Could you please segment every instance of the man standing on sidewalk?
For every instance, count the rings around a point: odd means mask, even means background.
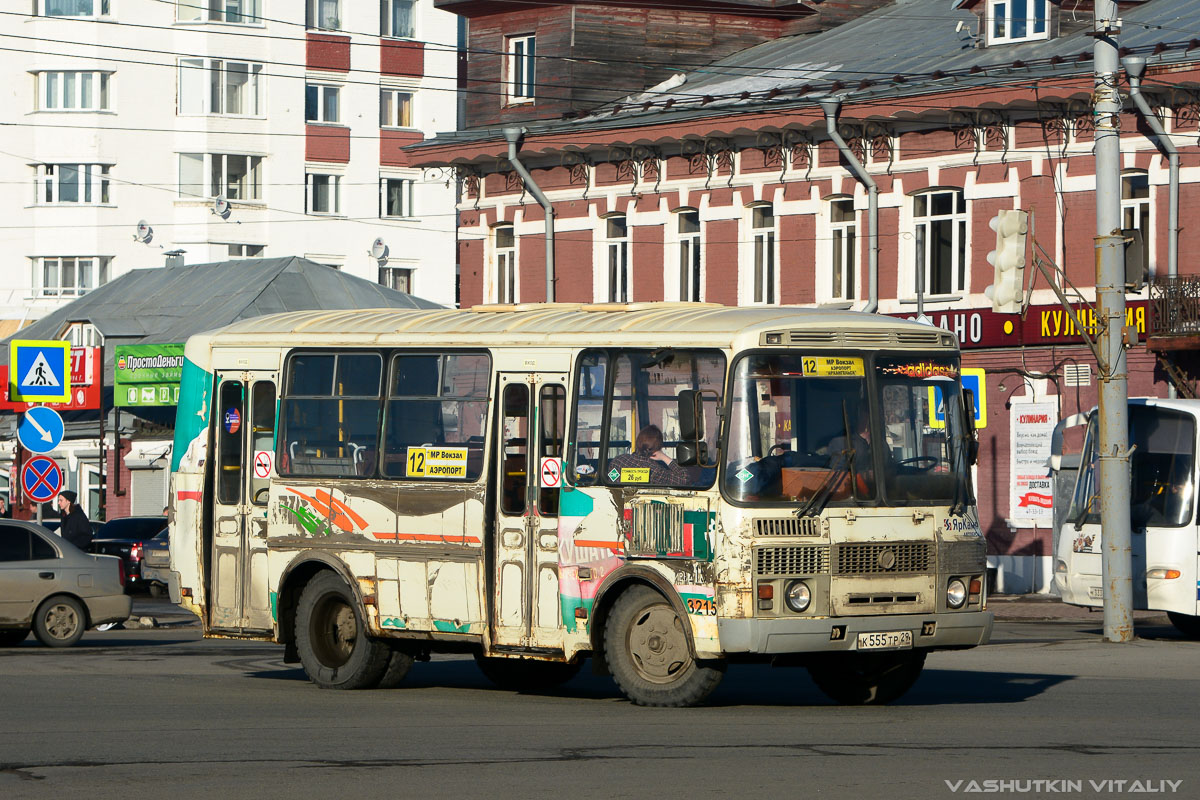
[[[87,552],[92,540],[92,528],[87,516],[76,502],[78,494],[69,490],[64,490],[58,495],[57,502],[62,519],[59,532],[64,539],[73,544],[82,551]]]

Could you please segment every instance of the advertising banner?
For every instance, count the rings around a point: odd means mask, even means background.
[[[1019,521],[1041,527],[1052,527],[1054,493],[1049,471],[1053,431],[1058,421],[1058,410],[1056,401],[1026,403],[1012,403],[1010,415],[1010,498],[1009,515],[1010,521]]]
[[[116,345],[114,357],[114,406],[169,406],[178,404],[180,379],[182,372],[184,344],[172,344]]]
[[[59,411],[94,410],[100,408],[100,382],[98,372],[102,363],[99,347],[71,347],[69,358],[70,380],[70,400],[66,402],[48,402],[35,404],[49,406]],[[9,366],[0,365],[0,380],[2,384],[0,391],[0,410],[24,412],[35,403],[11,400],[9,389]]]

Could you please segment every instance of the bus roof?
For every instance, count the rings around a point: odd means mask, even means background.
[[[880,315],[789,306],[734,307],[708,303],[657,302],[621,304],[534,303],[514,305],[485,305],[462,309],[411,310],[403,309],[316,310],[274,314],[246,319],[196,337],[221,346],[297,346],[306,344],[479,346],[483,345],[656,346],[672,343],[712,347],[755,346],[768,331],[784,333],[782,343],[832,347],[957,347],[953,333],[923,324]]]

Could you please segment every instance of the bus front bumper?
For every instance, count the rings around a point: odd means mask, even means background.
[[[742,653],[771,654],[848,651],[858,650],[859,634],[911,631],[913,649],[928,649],[977,646],[988,642],[993,626],[993,613],[989,611],[917,614],[855,617],[740,619],[718,620],[719,633],[722,650],[727,654]]]

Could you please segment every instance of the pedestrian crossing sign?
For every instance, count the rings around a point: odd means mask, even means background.
[[[71,398],[70,371],[70,355],[71,343],[67,341],[45,340],[11,340],[9,353],[10,399],[25,402],[69,402]]]

